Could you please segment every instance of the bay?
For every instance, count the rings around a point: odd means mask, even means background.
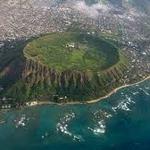
[[[47,105],[24,108],[19,110],[15,110],[3,111],[0,114],[0,149],[3,150],[71,150],[139,150],[150,150],[150,84],[150,79],[134,86],[122,89],[108,98],[93,104],[75,105]]]

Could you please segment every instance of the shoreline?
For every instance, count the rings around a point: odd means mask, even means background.
[[[105,96],[92,100],[87,101],[83,102],[72,102],[62,103],[58,103],[47,101],[37,101],[27,102],[26,105],[28,107],[36,106],[41,105],[70,105],[85,104],[91,104],[96,103],[109,97],[114,94],[118,91],[127,87],[131,87],[135,85],[139,84],[149,79],[150,79],[150,74],[149,76],[142,80],[138,82],[130,84],[126,84],[114,89],[115,90],[113,90]]]
[[[113,90],[105,96],[101,97],[101,98],[89,101],[87,101],[88,104],[95,103],[103,99],[105,99],[116,93],[118,91],[127,87],[131,87],[135,85],[139,84],[149,79],[150,79],[150,76],[149,76],[144,79],[138,82],[130,84],[126,84],[114,89],[115,90]]]

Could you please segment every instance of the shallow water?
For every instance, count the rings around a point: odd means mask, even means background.
[[[0,150],[48,150],[46,149],[55,150],[124,150],[150,150],[150,83],[150,79],[140,84],[126,88],[119,91],[115,94],[103,101],[94,104],[80,105],[57,106],[57,105],[38,106],[29,108],[25,108],[20,110],[12,110],[8,112],[0,112],[0,119],[7,121],[0,125]]]

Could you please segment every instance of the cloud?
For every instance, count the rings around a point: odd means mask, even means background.
[[[84,2],[86,1],[76,1],[73,7],[75,9],[81,13],[82,13],[90,17],[94,18],[98,17],[99,13],[102,12],[104,13],[105,12],[109,11],[110,7],[109,9],[108,5],[106,5],[99,3],[94,4],[90,5],[88,5]]]

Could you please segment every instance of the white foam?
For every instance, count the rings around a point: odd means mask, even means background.
[[[94,113],[95,118],[97,116],[102,116],[104,118],[111,118],[112,116],[113,115],[105,111],[99,110],[95,112]]]
[[[150,90],[150,87],[146,86],[145,88],[146,90]]]
[[[72,137],[72,139],[79,142],[84,141],[83,137],[80,135],[76,135],[72,133],[68,130],[68,125],[70,121],[74,118],[75,118],[75,113],[73,113],[65,115],[63,118],[61,118],[59,123],[57,123],[56,128],[57,132],[60,132],[65,135]]]
[[[98,135],[104,134],[106,131],[106,126],[104,120],[101,120],[100,122],[99,120],[97,126],[93,128],[89,127],[87,128],[93,132],[93,134]]]
[[[144,94],[148,95],[149,97],[150,95],[150,93],[147,92],[146,89],[140,88],[139,89],[144,92]]]
[[[131,93],[134,95],[138,95],[140,93],[138,91],[136,92]]]
[[[25,127],[27,122],[28,120],[29,122],[29,117],[28,119],[24,113],[19,119],[14,120],[16,124],[16,126],[15,124],[16,128],[21,127]]]

